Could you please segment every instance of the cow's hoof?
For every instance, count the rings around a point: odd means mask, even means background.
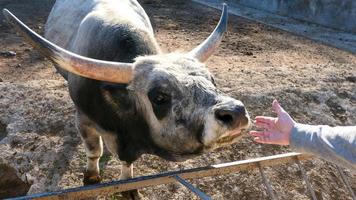
[[[84,177],[83,184],[86,185],[90,185],[97,184],[101,182],[101,178],[100,175],[96,175],[92,173],[86,172],[84,172]]]
[[[144,199],[141,193],[137,190],[132,190],[128,191],[122,192],[122,196],[123,196],[125,200],[127,199],[128,200],[144,200]]]

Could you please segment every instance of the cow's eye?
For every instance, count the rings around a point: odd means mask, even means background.
[[[171,99],[171,96],[167,93],[164,92],[158,88],[153,88],[148,94],[148,96],[152,103],[158,106],[166,105],[166,104],[170,103]]]
[[[152,107],[155,114],[158,119],[161,119],[168,115],[168,114],[171,109],[171,100],[172,102],[171,95],[168,93],[161,90],[163,89],[159,88],[154,88],[148,92],[148,97],[152,104]]]
[[[153,101],[156,105],[162,105],[168,103],[170,100],[169,94],[168,96],[167,94],[158,92],[154,98]]]

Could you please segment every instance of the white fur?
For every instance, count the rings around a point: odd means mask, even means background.
[[[221,127],[216,120],[213,114],[209,113],[208,113],[205,119],[205,125],[203,133],[202,142],[205,144],[203,145],[208,145],[216,141],[216,140],[219,136],[218,133],[221,128]]]

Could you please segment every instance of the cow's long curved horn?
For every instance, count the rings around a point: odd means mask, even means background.
[[[193,50],[189,52],[189,55],[197,59],[201,62],[203,62],[207,60],[219,45],[225,32],[226,32],[227,28],[228,15],[227,4],[223,4],[222,14],[219,22],[215,29],[206,40],[194,49]]]
[[[112,62],[93,59],[81,56],[68,51],[50,42],[36,33],[28,27],[9,11],[4,8],[3,13],[8,22],[16,28],[16,30],[30,42],[32,46],[36,47],[39,51],[56,64],[60,67],[74,74],[88,78],[97,80],[110,82],[115,83],[127,83],[131,81],[133,77],[133,73],[134,69],[133,64],[129,63]]]

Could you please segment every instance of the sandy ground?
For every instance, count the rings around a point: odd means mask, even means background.
[[[246,104],[252,116],[273,114],[269,105],[276,97],[298,122],[318,124],[343,125],[356,125],[356,57],[351,54],[284,32],[241,18],[230,16],[229,30],[218,51],[207,61],[207,66],[215,76],[219,88],[231,96],[241,100]],[[17,36],[4,22],[0,15],[0,51],[15,51],[15,56],[0,55],[0,162],[15,169],[16,173],[29,188],[29,193],[34,193],[81,186],[82,172],[85,166],[85,155],[83,146],[74,128],[74,107],[68,95],[66,83],[55,71],[51,64]],[[151,19],[159,43],[165,51],[189,51],[207,37],[217,23],[220,12],[188,1],[146,1],[143,5]],[[287,147],[255,144],[247,135],[242,141],[236,144],[181,163],[167,162],[155,156],[146,155],[135,162],[135,176],[152,174],[172,170],[183,169],[277,154],[290,151]],[[190,181],[215,199],[269,199],[257,170],[195,180]],[[351,199],[334,165],[317,159],[303,162],[318,199]],[[308,193],[301,178],[300,172],[294,163],[266,169],[266,173],[275,191],[281,199],[309,199]],[[43,34],[43,25],[54,1],[48,0],[0,0],[0,7],[9,9],[36,31]],[[147,199],[197,199],[192,193],[178,184],[171,184],[140,190]],[[117,180],[120,174],[120,161],[110,156],[104,156],[101,162],[104,181]],[[355,191],[356,189],[356,174],[344,170]],[[101,197],[101,199],[120,199],[116,196]]]

